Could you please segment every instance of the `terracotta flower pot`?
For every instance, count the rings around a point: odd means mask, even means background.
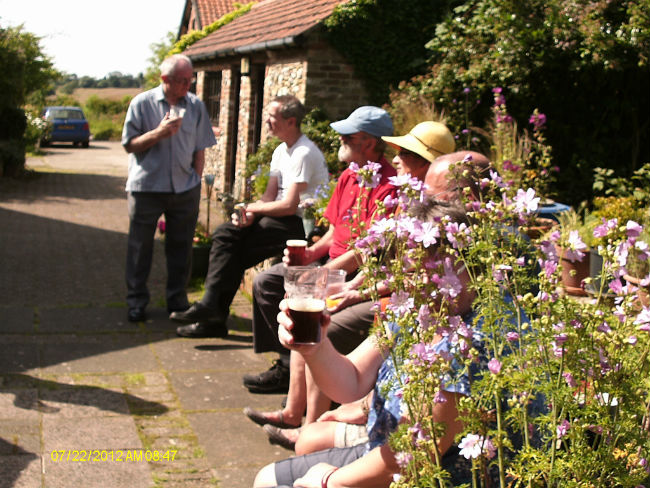
[[[524,229],[529,238],[533,239],[537,239],[545,234],[551,230],[555,226],[559,225],[557,221],[550,218],[541,217],[537,217],[533,223],[529,226]]]
[[[640,305],[647,308],[650,304],[650,286],[643,287],[640,283],[642,278],[627,275],[622,276],[627,283],[632,284],[638,288],[637,293],[638,300]]]
[[[581,261],[572,261],[566,258],[566,249],[560,247],[556,245],[556,250],[560,258],[560,263],[562,267],[562,284],[568,294],[576,296],[586,296],[587,294],[582,283],[584,279],[590,276],[590,254],[585,252]]]

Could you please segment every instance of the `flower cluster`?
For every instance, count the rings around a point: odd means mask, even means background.
[[[555,244],[560,237],[553,235],[530,241],[522,231],[535,216],[540,196],[531,188],[516,188],[494,172],[480,182],[484,194],[479,201],[464,201],[467,221],[443,213],[425,218],[411,211],[415,202],[423,200],[420,187],[407,179],[393,180],[401,188],[397,198],[385,204],[401,206],[396,215],[375,222],[357,243],[372,292],[382,282],[393,292],[380,313],[375,333],[398,369],[397,386],[406,422],[390,440],[402,468],[392,487],[443,486],[453,481],[482,486],[588,487],[597,479],[601,486],[642,486],[650,477],[648,458],[650,451],[650,307],[639,305],[636,288],[622,280],[631,251],[650,259],[650,251],[639,223],[605,221],[594,230],[603,243],[598,250],[604,260],[600,289],[593,299],[577,299],[559,292],[561,265]],[[452,384],[461,395],[456,402],[464,430],[454,439],[460,453],[456,465],[447,466],[437,445],[447,428],[434,417],[435,405],[453,398],[443,393]],[[473,297],[472,313],[459,315],[457,309],[462,290],[459,274],[466,272]],[[579,259],[586,249],[578,235],[568,235],[572,258]],[[397,342],[383,334],[385,323],[398,324],[401,341]],[[466,478],[462,478],[462,461],[469,464]],[[456,170],[459,180],[464,167],[459,163]]]
[[[492,89],[494,95],[492,141],[493,159],[501,175],[513,189],[534,188],[540,198],[548,198],[559,169],[557,166],[552,165],[551,148],[546,142],[544,131],[547,120],[546,115],[535,109],[529,119],[529,123],[532,127],[532,136],[526,131],[519,133],[517,125],[513,118],[507,111],[506,100],[502,88],[498,87]]]

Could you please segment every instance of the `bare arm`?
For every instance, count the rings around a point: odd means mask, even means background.
[[[246,211],[258,215],[263,215],[277,217],[287,216],[296,214],[300,200],[300,194],[307,189],[307,183],[294,183],[289,186],[284,196],[281,200],[275,200],[279,190],[277,177],[270,177],[268,186],[265,192],[261,199],[246,206]]]
[[[292,335],[293,323],[287,312],[288,308],[287,301],[283,300],[280,305],[278,337],[283,345],[302,354],[317,384],[328,397],[339,403],[346,403],[355,401],[364,396],[371,391],[375,384],[377,373],[383,359],[373,337],[369,337],[360,344],[356,349],[346,356],[339,353],[333,346],[327,337],[326,330],[329,323],[329,315],[324,314],[322,324],[322,341],[315,345],[294,345],[294,340]]]
[[[329,478],[327,484],[327,488],[343,488],[388,487],[393,479],[393,475],[399,472],[399,468],[392,450],[385,444],[374,449],[367,454],[353,462],[334,471]],[[432,413],[434,421],[444,423],[446,427],[445,433],[438,441],[438,449],[443,454],[452,446],[455,435],[462,431],[462,424],[458,419],[457,405],[461,395],[453,393],[443,392],[446,401],[434,404]],[[297,480],[294,486],[306,488],[320,488],[324,476],[335,468],[324,462],[313,467],[301,478]]]
[[[205,163],[205,150],[198,150],[193,155],[193,167],[200,179],[202,176]]]
[[[388,487],[393,479],[393,475],[400,470],[389,447],[385,445],[374,449],[364,456],[332,473],[327,483],[327,488],[343,488]],[[311,468],[303,477],[296,480],[293,487],[314,488],[321,488],[323,479],[326,474],[334,469],[330,464],[322,463]]]
[[[140,153],[145,151],[164,139],[172,136],[177,133],[180,128],[182,122],[182,118],[170,118],[169,113],[166,113],[159,125],[150,131],[130,139],[128,143],[124,146],[127,153]]]

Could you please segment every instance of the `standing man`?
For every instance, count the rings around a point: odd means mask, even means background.
[[[216,143],[206,108],[197,96],[188,92],[193,79],[193,67],[189,58],[182,55],[174,55],[164,60],[160,67],[162,84],[158,87],[137,95],[132,101],[128,109],[122,135],[122,144],[129,155],[129,167],[126,188],[128,195],[129,230],[126,269],[128,320],[134,322],[146,320],[145,310],[150,298],[147,282],[152,262],[154,237],[159,217],[164,214],[166,223],[165,251],[167,264],[166,303],[169,312],[187,309],[188,305],[186,290],[190,266],[192,241],[199,210],[201,179],[204,166],[204,150]]]
[[[317,188],[328,181],[328,171],[324,156],[317,146],[302,133],[300,126],[306,111],[298,99],[292,96],[278,96],[269,105],[266,123],[270,133],[283,141],[275,150],[272,156],[269,180],[265,192],[259,200],[246,206],[243,220],[234,214],[232,223],[221,224],[213,234],[209,265],[205,283],[205,293],[201,301],[194,304],[186,311],[170,313],[171,320],[189,324],[177,328],[177,335],[185,337],[225,337],[228,333],[226,322],[231,304],[246,270],[264,260],[281,253],[288,239],[304,239],[304,230],[299,205],[302,200],[313,196]]]
[[[341,144],[338,155],[341,162],[356,163],[359,168],[376,162],[378,179],[375,188],[365,188],[359,183],[356,172],[347,168],[341,175],[325,213],[330,225],[325,235],[312,246],[306,249],[305,259],[308,264],[328,258],[327,267],[344,270],[349,274],[356,272],[358,265],[356,253],[352,246],[359,233],[359,224],[364,221],[366,225],[374,219],[379,208],[376,202],[382,202],[389,195],[394,196],[396,188],[389,182],[389,178],[396,175],[396,170],[384,156],[385,142],[380,138],[393,134],[392,120],[387,112],[377,107],[364,106],[353,111],[348,118],[332,123],[331,127],[339,133]],[[280,344],[277,335],[277,318],[279,304],[284,295],[283,280],[285,264],[281,263],[258,275],[253,283],[253,331],[255,352],[277,351],[281,357],[269,370],[257,375],[244,375],[243,382],[249,391],[259,393],[288,391],[289,377],[290,352]],[[296,388],[304,388],[304,375],[296,374],[293,379],[296,383]]]

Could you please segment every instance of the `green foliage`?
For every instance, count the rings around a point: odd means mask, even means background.
[[[2,96],[0,103],[0,175],[17,175],[22,171],[24,164],[26,117],[22,107],[27,104],[36,105],[42,103],[52,83],[59,74],[53,67],[51,60],[40,50],[40,38],[23,30],[22,26],[5,28],[0,27],[0,85]]]
[[[594,169],[594,179],[593,188],[596,193],[604,194],[605,196],[632,197],[637,201],[639,206],[650,207],[650,162],[646,164],[634,171],[630,178],[616,177],[613,169],[597,168]]]
[[[172,32],[168,32],[163,40],[157,43],[150,44],[150,48],[153,54],[148,58],[149,66],[145,72],[145,77],[144,88],[148,90],[159,85],[160,81],[160,72],[159,68],[164,59],[167,57],[173,46],[177,36]]]
[[[304,118],[301,128],[304,134],[318,146],[324,154],[330,175],[337,178],[343,170],[347,167],[347,163],[340,163],[338,156],[338,150],[340,146],[339,134],[330,127],[330,122],[323,111],[319,108],[314,108]]]
[[[338,161],[338,150],[340,145],[338,134],[330,126],[330,122],[320,108],[314,108],[305,116],[301,128],[302,132],[320,148],[325,157],[331,179],[336,180],[347,165]],[[269,168],[272,155],[276,147],[282,142],[274,137],[269,139],[259,146],[257,151],[249,156],[246,161],[244,176],[247,183],[247,187],[250,200],[255,200],[261,196],[265,190],[268,179]]]
[[[354,67],[357,75],[364,81],[372,103],[379,105],[387,101],[390,87],[425,70],[427,54],[425,44],[434,34],[435,26],[448,12],[450,7],[454,2],[450,0],[357,0],[338,5],[324,23],[326,27],[329,41]]]
[[[397,96],[412,98],[424,96],[442,109],[453,128],[483,127],[489,116],[490,89],[503,86],[513,118],[522,126],[536,106],[548,116],[547,140],[553,149],[553,160],[561,168],[558,188],[561,198],[571,204],[589,198],[591,189],[588,183],[594,166],[617,168],[623,178],[650,159],[650,109],[650,71],[647,60],[650,49],[650,0],[627,1],[537,0],[522,2],[511,0],[466,0],[451,16],[437,26],[435,35],[428,44],[431,54],[429,72],[402,85]],[[461,101],[464,88],[471,88],[470,112]]]

